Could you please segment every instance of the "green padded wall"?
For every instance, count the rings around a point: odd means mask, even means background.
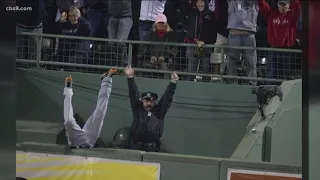
[[[302,84],[301,80],[289,81],[293,85],[290,92],[285,96],[278,109],[277,108],[277,113],[268,124],[266,128],[266,160],[273,163],[288,164],[295,164],[299,165],[302,164]]]
[[[319,135],[320,120],[319,116],[320,110],[320,105],[314,104],[313,104],[309,106],[309,143],[309,167],[308,165],[309,171],[309,179],[314,180],[319,180],[320,178],[319,168],[320,166],[320,154],[319,156],[320,148],[320,133]]]
[[[289,164],[301,164],[301,143],[296,143],[297,141],[301,142],[301,117],[302,119],[301,110],[301,80],[296,80],[292,81],[283,82],[281,86],[283,93],[283,101],[280,101],[277,96],[272,99],[266,109],[267,118],[262,121],[259,111],[254,115],[247,127],[247,132],[232,155],[232,158],[237,159],[244,159],[252,161],[271,161],[272,157],[274,163]],[[277,142],[289,142],[293,145],[295,150],[291,153],[287,153],[284,157],[283,155],[284,145]],[[281,120],[280,127],[276,133],[272,134],[272,124],[277,124],[274,122],[278,122],[279,117],[286,120]],[[297,107],[291,110],[295,112],[292,113],[285,113],[291,117],[283,115],[281,108],[287,109],[291,107]],[[292,117],[295,117],[294,121],[291,121]],[[255,132],[251,131],[255,128]],[[286,140],[282,139],[286,136]],[[290,154],[294,156],[293,158]],[[300,154],[296,154],[300,152]]]
[[[119,149],[99,148],[95,148],[91,149],[74,149],[70,151],[70,155],[82,156],[87,157],[94,157],[110,159],[128,160],[133,161],[142,161],[142,152],[140,151],[131,150]]]
[[[156,162],[161,164],[161,180],[173,180],[171,179],[180,180],[219,180],[219,159],[217,158],[202,157],[198,156],[178,155],[163,153],[143,153],[143,162]]]
[[[262,120],[261,122],[259,113],[257,113],[252,120],[253,121],[251,122],[256,121],[248,130],[246,134],[242,139],[238,146],[231,157],[233,159],[240,159],[254,161],[259,161],[257,162],[263,161],[264,157],[263,152],[264,154],[264,130],[269,121],[273,116],[274,115],[269,115],[263,122]],[[253,132],[252,129],[256,129]]]
[[[165,152],[174,153],[222,157],[230,157],[244,135],[246,127],[253,115],[256,109],[256,97],[252,95],[250,86],[227,85],[226,84],[185,82],[179,82],[173,104],[166,117],[165,126],[165,130],[162,139],[162,147]],[[17,115],[19,119],[28,120],[32,120],[62,123],[63,121],[62,111],[64,79],[67,76],[72,75],[74,79],[74,94],[73,103],[75,111],[86,120],[91,114],[95,106],[100,80],[100,76],[96,74],[74,73],[54,71],[38,71],[21,69],[17,71],[18,91],[18,110]],[[128,98],[127,81],[125,77],[119,76],[114,77],[112,94],[110,99],[108,111],[100,138],[107,144],[111,141],[115,132],[120,128],[130,126],[132,119],[132,114],[130,107]],[[162,95],[169,82],[168,80],[159,80],[143,78],[137,78],[137,83],[141,92],[149,90]]]
[[[48,143],[55,144],[57,140],[58,136],[58,134],[62,131],[63,127],[63,123],[49,122],[31,121],[21,120],[17,120],[16,123],[16,142],[18,143],[25,142],[29,142]]]

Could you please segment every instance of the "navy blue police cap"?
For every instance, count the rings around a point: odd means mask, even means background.
[[[158,95],[155,93],[149,92],[145,92],[141,94],[141,99],[146,100],[153,100],[154,101],[158,99]]]

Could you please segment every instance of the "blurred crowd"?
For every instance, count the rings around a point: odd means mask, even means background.
[[[279,79],[290,79],[299,77],[301,70],[301,57],[291,52],[280,52],[264,51],[263,55],[252,49],[236,49],[232,48],[223,51],[219,48],[205,48],[207,44],[254,47],[267,47],[287,49],[299,49],[300,44],[301,20],[301,6],[299,0],[141,0],[16,0],[16,4],[22,7],[32,7],[33,11],[18,11],[17,32],[28,32],[104,38],[120,40],[133,40],[163,42],[162,44],[143,43],[133,47],[133,66],[150,69],[186,71],[192,73],[199,72],[217,74],[221,73],[221,63],[225,61],[226,63],[224,72],[228,75],[237,75],[239,66],[245,66],[245,76],[254,78],[260,76],[257,72],[257,65],[263,60],[268,70],[263,77]],[[127,44],[119,42],[100,43],[89,40],[61,39],[57,42],[51,42],[51,46],[57,43],[55,50],[57,61],[63,62],[85,64],[97,64],[97,52],[102,51],[110,47],[116,48],[118,62],[103,63],[99,60],[99,65],[127,66]],[[168,42],[196,44],[194,46],[183,47],[167,45]],[[30,43],[38,42],[29,38],[27,42],[17,42],[29,45],[18,45],[18,47],[31,47]],[[31,53],[29,48],[27,57],[21,57],[25,59],[32,59],[35,52]],[[185,77],[192,80],[194,76]],[[250,80],[249,84],[256,84]]]

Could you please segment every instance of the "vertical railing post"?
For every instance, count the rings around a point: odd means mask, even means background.
[[[225,60],[226,62],[225,55],[225,49],[221,47],[220,50],[221,55],[221,59],[220,74],[220,83],[223,83],[224,80],[223,77],[226,65],[226,64]]]
[[[41,53],[42,45],[42,39],[43,39],[42,35],[40,36],[36,36],[36,59],[37,63],[36,64],[36,69],[39,70],[40,70]]]
[[[131,43],[129,43],[128,50],[128,65],[132,66],[132,49],[133,47]]]

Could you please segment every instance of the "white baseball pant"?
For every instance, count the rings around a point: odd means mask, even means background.
[[[95,109],[93,113],[86,122],[83,128],[78,125],[73,116],[73,112],[72,101],[73,92],[72,88],[64,87],[64,96],[65,94],[64,103],[64,123],[69,146],[74,146],[76,147],[85,144],[87,144],[93,147],[97,140],[100,134],[103,124],[104,119],[106,114],[110,95],[112,87],[112,78],[107,77],[102,80],[101,85],[98,96],[97,104]]]

